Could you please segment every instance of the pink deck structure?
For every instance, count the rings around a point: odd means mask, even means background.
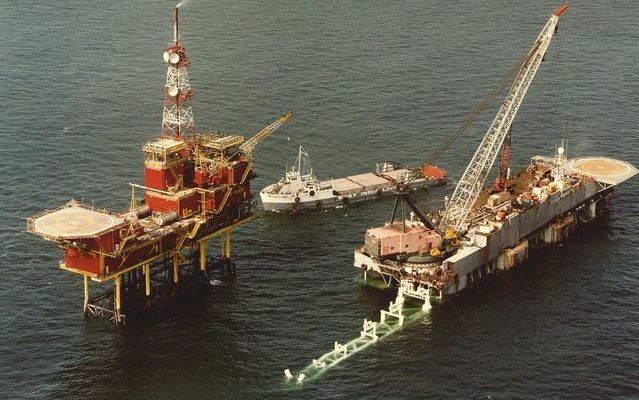
[[[382,227],[369,229],[366,235],[365,248],[368,253],[376,257],[382,257],[397,254],[409,254],[428,253],[433,248],[437,248],[441,244],[442,238],[437,232],[420,225],[407,225],[404,230],[402,223],[396,223],[391,225],[386,225]]]

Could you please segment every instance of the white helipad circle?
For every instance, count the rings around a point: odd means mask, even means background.
[[[571,168],[576,172],[591,175],[604,176],[608,177],[619,176],[626,174],[630,172],[630,167],[626,164],[620,161],[611,159],[594,157],[590,158],[583,158],[575,160],[571,165]]]
[[[633,176],[637,173],[637,169],[627,162],[604,157],[586,157],[569,160],[567,167],[568,171],[591,177],[598,181],[611,184],[617,184]]]
[[[44,235],[59,238],[77,238],[94,236],[110,228],[122,220],[106,213],[80,207],[71,207],[59,210],[35,219],[34,224],[35,231]]]

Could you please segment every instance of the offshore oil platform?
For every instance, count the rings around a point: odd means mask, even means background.
[[[254,202],[250,186],[253,176],[253,148],[291,118],[293,113],[286,113],[247,140],[241,135],[195,131],[192,107],[193,94],[187,70],[191,63],[179,38],[179,3],[173,13],[173,42],[164,50],[163,59],[167,67],[161,136],[144,144],[144,185],[131,183],[131,202],[128,211],[118,212],[97,209],[73,200],[54,210],[48,210],[27,219],[27,231],[57,243],[63,250],[64,257],[59,268],[82,276],[84,280],[84,314],[109,317],[116,323],[124,323],[123,295],[133,298],[137,289],[144,287],[144,309],[153,307],[154,291],[162,284],[177,285],[186,273],[204,273],[209,268],[219,268],[234,275],[235,267],[231,260],[231,231],[254,218]],[[207,257],[206,243],[216,237],[222,238],[220,258]],[[113,289],[91,297],[90,281],[100,284],[113,282]],[[145,195],[140,202],[136,196],[136,189]]]

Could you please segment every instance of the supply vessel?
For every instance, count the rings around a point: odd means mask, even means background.
[[[278,182],[265,187],[260,193],[264,211],[285,212],[292,212],[311,209],[329,208],[372,199],[385,195],[393,193],[397,182],[411,180],[407,188],[411,190],[445,184],[447,175],[444,170],[433,165],[425,163],[419,168],[411,168],[394,161],[387,161],[376,164],[376,171],[335,179],[319,180],[313,171],[310,160],[310,155],[300,145],[297,159]]]
[[[183,275],[204,272],[207,266],[206,242],[215,237],[221,237],[221,251],[218,260],[230,270],[231,244],[231,230],[255,217],[250,183],[254,176],[253,148],[293,116],[288,112],[246,140],[243,135],[197,131],[194,126],[192,106],[192,91],[187,70],[191,62],[179,37],[178,7],[174,9],[173,28],[173,42],[163,51],[163,59],[167,66],[162,124],[159,137],[143,145],[144,161],[144,184],[131,184],[131,200],[129,209],[121,212],[102,210],[73,200],[54,210],[48,210],[27,219],[27,230],[59,245],[64,252],[59,268],[84,277],[84,313],[109,317],[118,324],[124,321],[124,296],[131,297],[137,287],[144,287],[145,308],[151,307],[160,284],[178,285]],[[113,282],[113,289],[92,297],[89,282],[104,283]],[[138,200],[136,190],[144,196]]]
[[[361,270],[366,279],[374,274],[386,282],[398,284],[404,293],[443,297],[457,293],[496,271],[507,270],[525,261],[531,247],[558,242],[572,233],[577,225],[587,222],[607,212],[615,186],[637,174],[637,169],[627,162],[598,156],[568,158],[565,144],[556,146],[552,156],[534,156],[528,167],[511,177],[509,166],[512,122],[556,32],[559,18],[569,7],[565,4],[554,12],[529,50],[506,81],[512,84],[500,108],[452,194],[442,209],[428,212],[418,208],[406,187],[410,181],[398,184],[396,191],[397,197],[391,219],[383,226],[366,230],[364,245],[354,251],[354,266]],[[494,184],[483,188],[498,154],[501,159]],[[412,211],[409,218],[396,215],[399,202],[407,203]]]

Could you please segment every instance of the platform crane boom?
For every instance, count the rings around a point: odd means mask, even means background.
[[[510,128],[514,118],[543,59],[555,31],[559,18],[569,6],[565,5],[555,11],[547,22],[528,53],[506,97],[483,139],[458,183],[449,202],[439,225],[440,230],[451,229],[459,232],[463,230],[464,225],[473,205],[479,196],[488,174]]]
[[[241,145],[239,147],[239,151],[244,153],[251,156],[254,147],[269,136],[283,124],[287,122],[293,115],[292,111],[282,115],[282,116],[272,123],[265,127]]]

